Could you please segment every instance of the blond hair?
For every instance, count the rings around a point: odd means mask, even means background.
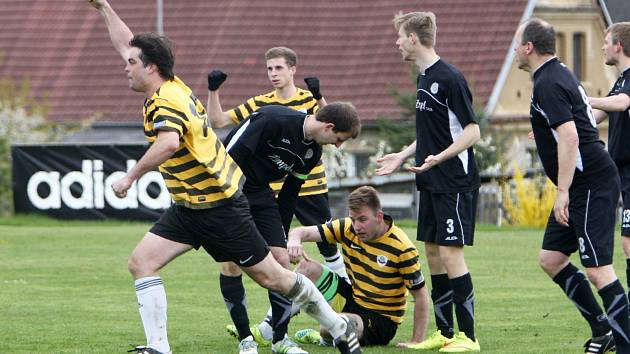
[[[416,12],[404,13],[400,12],[395,15],[393,20],[395,27],[398,31],[402,28],[404,32],[408,35],[411,33],[415,33],[423,46],[431,48],[435,47],[436,37],[436,18],[434,13],[430,12]]]
[[[625,56],[630,57],[630,22],[621,22],[611,25],[605,32],[606,34],[611,33],[611,40],[612,44],[621,44]]]

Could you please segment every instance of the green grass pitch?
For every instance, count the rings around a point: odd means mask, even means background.
[[[127,270],[127,256],[148,228],[149,224],[112,222],[64,222],[35,217],[17,217],[0,220],[0,353],[124,353],[131,344],[144,344],[144,336],[138,312],[132,280]],[[475,288],[476,331],[484,353],[582,353],[582,345],[591,333],[585,322],[559,289],[537,266],[537,257],[543,230],[479,226],[476,233],[475,245],[465,251]],[[203,251],[193,251],[177,259],[161,272],[168,296],[169,337],[174,353],[236,353],[236,341],[227,335],[224,328],[230,322],[218,286],[218,265]],[[268,308],[267,292],[247,278],[246,283],[251,320],[258,321]],[[366,348],[366,353],[413,353],[417,351],[396,349],[393,343],[408,340],[411,330],[411,318],[407,317],[391,346]],[[615,261],[617,273],[625,285],[625,263],[617,235]],[[308,316],[301,314],[292,320],[289,332],[317,325]],[[331,348],[304,346],[312,354],[337,353]],[[406,222],[405,230],[415,239],[415,226]],[[429,279],[426,261],[422,258],[425,276]],[[259,353],[270,353],[270,348],[259,348]],[[310,254],[316,254],[316,248],[310,247]],[[432,317],[429,330],[434,329]]]

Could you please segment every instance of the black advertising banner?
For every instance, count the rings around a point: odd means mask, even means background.
[[[170,204],[171,200],[161,175],[156,170],[147,173],[137,180],[130,189],[125,198],[117,198],[111,188],[111,184],[124,176],[126,172],[133,167],[147,149],[147,144],[129,145],[15,145],[11,147],[14,204],[16,212],[32,212],[43,213],[52,217],[66,219],[106,219],[110,218],[155,221]]]

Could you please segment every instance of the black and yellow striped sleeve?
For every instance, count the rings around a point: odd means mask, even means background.
[[[397,267],[404,280],[406,287],[410,289],[418,289],[425,285],[425,280],[421,270],[418,251],[413,244],[409,243],[410,244],[403,244],[404,248],[399,256]]]
[[[241,121],[245,120],[248,116],[260,108],[257,103],[258,102],[257,98],[260,96],[249,98],[246,102],[230,110],[228,113],[231,119],[235,124],[239,124]]]
[[[325,224],[318,225],[318,230],[322,238],[322,241],[332,244],[341,243],[341,238],[343,234],[344,230],[344,223],[345,225],[344,219],[337,219],[329,222]]]
[[[157,134],[157,131],[170,131],[177,132],[180,137],[186,134],[190,126],[190,122],[188,116],[183,112],[169,105],[168,101],[158,99],[154,101],[154,106],[150,113],[153,121],[152,127],[153,129],[153,133]]]

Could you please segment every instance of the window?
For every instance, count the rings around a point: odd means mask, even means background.
[[[557,32],[556,35],[556,53],[558,57],[562,62],[566,62],[566,38],[565,34],[561,32]]]
[[[573,71],[579,81],[586,81],[585,74],[585,65],[586,63],[584,59],[585,57],[585,37],[584,33],[573,33]]]

